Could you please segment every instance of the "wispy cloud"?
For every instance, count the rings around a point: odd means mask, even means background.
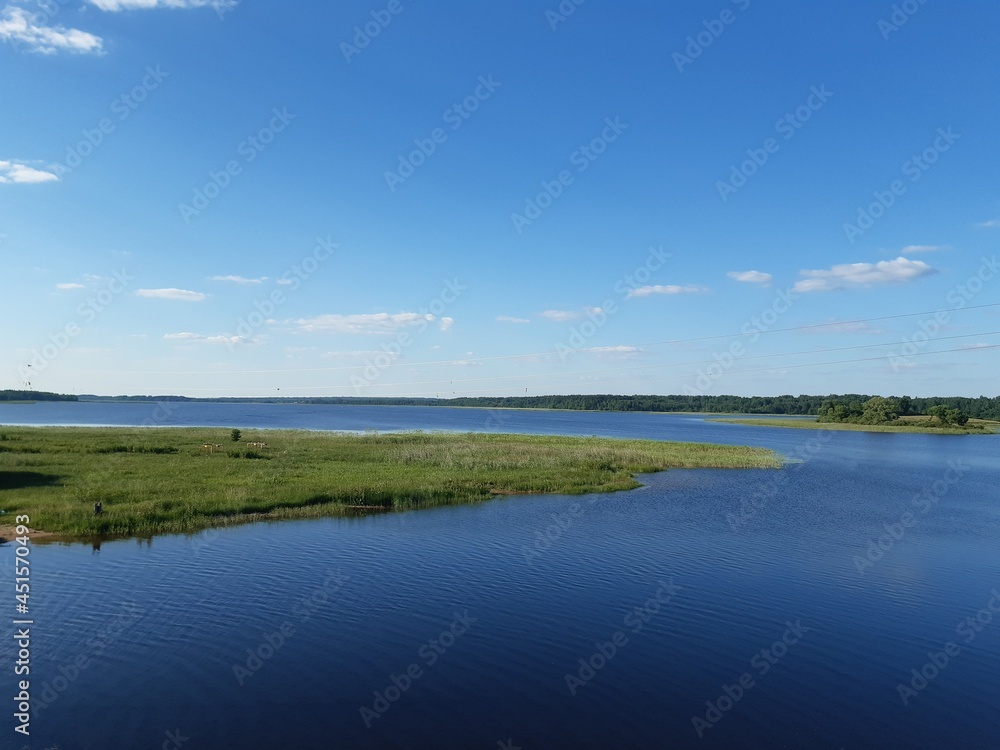
[[[439,329],[444,332],[449,330],[453,326],[454,322],[454,317],[445,316],[445,317],[440,318],[439,325]]]
[[[174,288],[163,288],[161,289],[139,289],[134,293],[138,296],[148,298],[174,300],[192,302],[198,302],[206,299],[207,295],[203,293],[193,291]]]
[[[547,310],[540,313],[540,317],[553,322],[570,322],[584,318],[588,314],[598,314],[602,312],[602,308],[598,307],[588,307],[578,311],[554,310]]]
[[[0,40],[24,46],[27,51],[43,54],[53,54],[61,52],[101,54],[104,43],[100,37],[77,29],[70,29],[60,26],[48,26],[36,22],[36,15],[23,8],[8,5],[0,14]]]
[[[982,228],[1000,228],[1000,219],[995,219],[982,222],[976,224],[977,227]]]
[[[946,249],[946,246],[936,245],[910,245],[903,248],[899,252],[900,257],[913,254],[935,252]]]
[[[139,10],[164,8],[179,9],[210,7],[217,8],[224,5],[231,5],[225,0],[88,0],[90,4],[104,11],[115,12],[126,10]]]
[[[739,272],[735,271],[727,273],[727,276],[737,281],[745,283],[753,283],[765,285],[770,283],[774,278],[771,274],[754,270]]]
[[[504,315],[496,316],[496,322],[519,324],[526,324],[532,322],[528,319]]]
[[[708,288],[698,285],[647,285],[630,290],[627,297],[644,297],[654,295],[670,295],[691,294],[707,292]]]
[[[54,181],[58,181],[58,176],[52,172],[36,169],[20,161],[0,160],[0,183],[11,184],[35,184]],[[2,22],[0,22],[0,36],[2,36]]]
[[[56,288],[60,290],[69,290],[84,289],[85,285],[78,283],[72,282],[70,283],[60,283],[56,284]]]
[[[310,333],[372,334],[390,334],[403,329],[416,326],[425,326],[438,320],[433,314],[424,314],[413,312],[403,312],[394,314],[382,313],[344,315],[340,314],[328,314],[289,321],[287,323],[294,326],[301,332]],[[450,318],[440,318],[440,327],[449,328],[454,321]]]
[[[799,274],[805,278],[794,284],[793,291],[802,293],[854,288],[863,288],[881,285],[906,283],[931,274],[937,273],[936,269],[921,261],[910,260],[902,256],[894,260],[875,263],[858,263],[835,265],[829,269],[819,270],[802,270]]]
[[[245,285],[252,284],[260,284],[267,280],[267,277],[253,278],[248,278],[237,275],[223,275],[210,277],[211,281],[227,282]]]
[[[190,332],[181,332],[177,333],[170,333],[163,336],[164,340],[175,341],[186,341],[209,344],[223,344],[227,345],[251,343],[251,340],[246,337],[234,335],[221,335],[207,336]]]

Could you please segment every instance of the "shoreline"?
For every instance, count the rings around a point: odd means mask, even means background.
[[[10,543],[20,536],[26,536],[16,534],[16,525],[0,525],[0,545]],[[30,540],[45,539],[56,539],[60,536],[55,533],[29,528],[27,536]]]
[[[483,501],[502,496],[607,493],[641,487],[635,476],[677,468],[730,468],[781,469],[786,460],[769,448],[582,436],[452,432],[347,432],[243,429],[239,442],[231,441],[230,428],[147,427],[6,427],[0,437],[0,504],[10,519],[19,514],[31,516],[32,539],[45,540],[141,537],[287,518],[348,517]]]

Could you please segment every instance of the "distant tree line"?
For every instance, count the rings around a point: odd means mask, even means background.
[[[78,396],[74,395],[65,395],[38,391],[26,390],[11,390],[0,390],[0,402],[5,401],[78,401]]]
[[[877,396],[869,399],[863,403],[856,401],[846,402],[834,400],[826,400],[821,407],[817,422],[844,422],[871,425],[889,424],[903,416],[924,415],[936,420],[936,424],[942,426],[964,426],[970,418],[968,414],[960,409],[943,404],[937,404],[927,407],[923,413],[913,409],[913,400],[905,396],[898,399]]]
[[[706,396],[673,395],[661,396],[576,395],[569,396],[506,397],[456,398],[444,402],[456,406],[475,406],[491,408],[526,408],[581,409],[601,411],[702,412],[717,413],[776,414],[830,416],[829,407],[843,407],[835,414],[841,419],[864,416],[864,405],[876,399],[869,410],[868,419],[879,418],[878,408],[883,410],[887,422],[890,412],[898,416],[933,415],[930,410],[940,406],[971,418],[1000,420],[1000,397],[950,397],[912,398],[908,396],[886,398],[860,394],[822,396],[786,395],[772,397]],[[896,412],[892,411],[887,401],[894,401]]]
[[[745,397],[726,395],[573,395],[451,398],[447,399],[391,397],[239,398],[195,398],[179,396],[125,396],[105,397],[82,395],[80,401],[103,401],[254,403],[297,403],[325,405],[455,406],[489,408],[531,408],[608,411],[687,412],[806,415],[831,417],[828,421],[843,421],[864,417],[866,404],[877,398],[895,403],[895,411],[885,403],[875,402],[866,418],[875,419],[884,414],[886,421],[892,421],[889,415],[906,416],[923,415],[934,416],[930,410],[939,407],[969,418],[1000,420],[1000,397],[948,397],[914,398],[903,396],[887,398],[861,394],[824,395],[793,395]],[[55,398],[75,400],[76,396]]]

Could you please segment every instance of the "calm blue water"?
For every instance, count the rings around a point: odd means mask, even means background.
[[[30,742],[18,741],[9,712],[0,733],[0,748],[275,748],[997,748],[1000,724],[1000,585],[1000,438],[817,432],[716,424],[688,415],[463,410],[426,408],[181,404],[163,420],[150,405],[39,404],[0,406],[0,423],[172,424],[362,430],[435,429],[625,436],[761,445],[799,459],[780,471],[674,471],[648,476],[641,490],[600,496],[503,498],[476,505],[354,519],[284,522],[100,545],[36,545],[33,550],[32,694],[52,703],[35,714]],[[898,689],[951,640],[959,650],[903,703]],[[11,546],[1,548],[2,596],[13,613]],[[861,573],[857,562],[880,533],[886,550]]]

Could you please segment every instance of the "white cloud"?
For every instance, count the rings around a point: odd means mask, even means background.
[[[51,172],[36,169],[18,161],[0,160],[0,184],[35,184],[54,181],[58,181],[58,176]],[[0,22],[0,36],[2,36],[2,22]]]
[[[439,329],[444,332],[450,329],[454,323],[454,318],[446,316],[440,319],[439,324]]]
[[[852,288],[862,288],[886,284],[905,283],[936,272],[932,267],[921,261],[913,261],[901,256],[894,260],[875,263],[857,263],[836,265],[827,270],[802,270],[799,274],[805,277],[794,285],[793,290],[800,293]]]
[[[752,270],[743,272],[728,272],[727,276],[739,282],[747,283],[768,284],[773,280],[773,276],[768,273]]]
[[[579,353],[587,353],[596,355],[600,359],[617,359],[630,358],[645,351],[639,347],[633,346],[620,345],[618,346],[607,346],[584,348],[576,350]]]
[[[206,300],[207,295],[203,293],[175,288],[164,288],[162,289],[139,289],[134,293],[138,296],[148,298],[165,299],[194,302]]]
[[[248,278],[237,275],[226,275],[222,276],[214,276],[209,279],[213,281],[228,282],[239,284],[260,284],[267,280],[267,277],[253,278]]]
[[[904,256],[912,254],[934,252],[944,250],[946,246],[934,245],[910,245],[903,248],[899,252],[900,256]]]
[[[84,284],[74,283],[60,283],[56,284],[56,288],[62,290],[70,290],[81,289],[85,288]]]
[[[495,317],[497,322],[519,324],[524,324],[531,323],[529,319],[514,317],[512,316],[503,315]]]
[[[643,351],[640,347],[632,346],[620,345],[616,346],[593,347],[577,350],[583,352],[606,353],[637,353]]]
[[[126,10],[158,9],[160,8],[181,9],[207,7],[217,8],[222,7],[232,7],[226,0],[89,0],[89,3],[104,11],[115,12]]]
[[[213,336],[208,336],[201,339],[204,343],[213,344],[224,344],[228,345],[254,343],[253,340],[237,335],[230,336],[222,335],[217,335]]]
[[[539,315],[549,321],[558,322],[571,322],[582,318],[589,314],[596,315],[603,312],[601,307],[589,307],[579,311],[546,310]]]
[[[35,22],[35,15],[22,8],[8,5],[0,14],[0,40],[12,42],[16,45],[24,45],[28,51],[44,54],[54,54],[61,51],[80,53],[102,53],[103,39],[90,33],[75,29],[68,29],[61,26],[49,27]]]
[[[980,228],[1000,228],[1000,218],[995,220],[990,220],[978,223],[976,226]]]
[[[627,297],[641,297],[664,294],[671,295],[701,293],[709,291],[706,287],[695,285],[649,285],[636,288],[629,291]]]
[[[301,332],[312,333],[375,334],[386,334],[393,333],[401,329],[416,326],[424,326],[438,319],[434,315],[411,312],[392,314],[384,313],[343,315],[339,314],[328,314],[291,321]],[[441,318],[441,325],[445,325],[446,320],[451,321],[451,318]]]
[[[229,345],[251,343],[253,341],[245,337],[236,335],[232,336],[222,335],[207,336],[190,332],[181,332],[166,334],[162,337],[166,340],[177,341],[189,341],[210,344],[224,344]]]

